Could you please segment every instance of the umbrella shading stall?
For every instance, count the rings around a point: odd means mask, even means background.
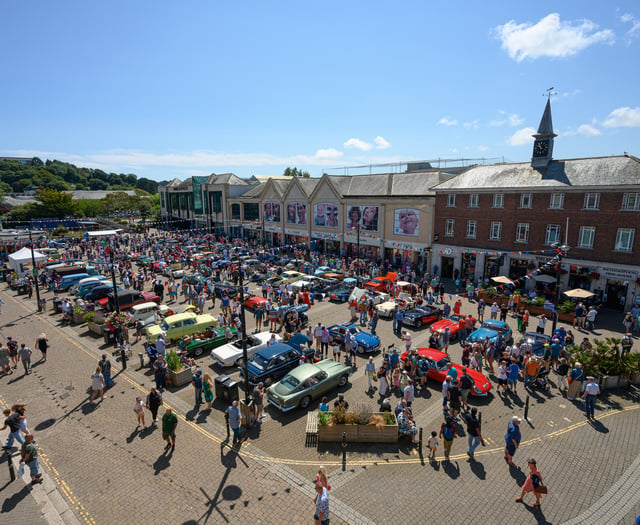
[[[595,295],[595,294],[589,291],[579,288],[576,289],[568,290],[564,292],[565,295],[572,298],[577,298],[586,299],[591,297]]]
[[[505,284],[510,285],[514,284],[512,280],[505,276],[499,276],[495,277],[490,278],[496,282],[501,284]]]

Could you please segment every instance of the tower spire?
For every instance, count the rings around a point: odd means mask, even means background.
[[[537,133],[533,134],[534,139],[533,151],[531,163],[532,167],[536,168],[547,167],[552,158],[554,139],[557,135],[553,132],[553,127],[550,101],[552,96],[556,94],[553,87],[546,90],[547,101],[545,107],[540,123],[538,127]]]

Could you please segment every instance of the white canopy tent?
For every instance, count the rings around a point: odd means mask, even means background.
[[[21,278],[28,272],[32,262],[31,249],[24,247],[23,248],[13,253],[8,256],[10,266]],[[47,260],[47,256],[34,249],[34,257],[36,264]]]
[[[117,229],[113,230],[109,230],[91,231],[87,232],[88,236],[91,237],[115,236],[119,234],[124,230],[121,229]]]

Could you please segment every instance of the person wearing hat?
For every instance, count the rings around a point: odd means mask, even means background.
[[[595,404],[597,397],[600,393],[600,388],[598,384],[593,376],[587,376],[587,383],[582,397],[585,401],[585,411],[584,415],[588,418],[593,419],[594,417]]]
[[[202,398],[203,384],[202,371],[201,369],[197,369],[195,374],[192,377],[192,384],[194,388],[195,394],[195,405],[202,405]]]
[[[29,468],[32,482],[32,485],[42,483],[42,475],[39,471],[38,452],[34,442],[34,435],[30,433],[25,436],[21,449],[21,463],[25,463]]]
[[[512,460],[519,446],[521,439],[520,424],[522,419],[514,415],[508,424],[507,431],[505,435],[505,441],[506,445],[504,458],[510,466],[515,466]]]

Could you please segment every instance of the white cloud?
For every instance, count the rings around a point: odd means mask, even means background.
[[[466,128],[471,128],[476,129],[478,126],[478,121],[476,118],[475,120],[468,122],[463,123],[463,126]]]
[[[630,44],[632,40],[640,34],[640,20],[636,19],[635,16],[628,13],[624,13],[620,18],[623,23],[627,23],[631,24],[631,28],[627,31],[625,35],[627,44]]]
[[[569,92],[564,92],[560,93],[560,96],[564,98],[576,96],[582,92],[582,90],[578,89],[574,89],[573,91]]]
[[[378,136],[373,140],[376,144],[376,149],[387,149],[391,147],[391,145],[387,140],[380,136]]]
[[[512,136],[507,139],[507,144],[514,146],[519,146],[528,144],[533,142],[532,135],[537,131],[532,127],[526,127],[515,132]]]
[[[478,151],[483,152],[487,151],[490,149],[486,146],[478,145],[480,146],[477,146]]]
[[[448,126],[455,126],[459,123],[458,122],[457,120],[451,120],[448,116],[446,117],[442,117],[438,122],[438,124]]]
[[[319,161],[328,160],[333,160],[341,158],[343,155],[343,153],[337,150],[332,148],[316,150],[315,159]]]
[[[560,20],[559,14],[553,13],[548,15],[535,24],[526,23],[518,24],[513,20],[495,28],[494,34],[502,43],[502,47],[512,59],[521,62],[527,58],[534,59],[545,57],[559,58],[573,56],[590,46],[599,43],[614,43],[614,32],[608,29],[597,31],[598,25],[586,19],[575,23]]]
[[[629,107],[621,107],[612,111],[602,125],[608,128],[623,127],[640,127],[640,107],[631,108]]]
[[[594,127],[588,124],[584,124],[580,126],[579,126],[577,130],[577,134],[590,137],[602,135],[600,131]]]
[[[489,125],[493,127],[500,127],[506,124],[512,127],[516,127],[520,125],[524,122],[523,118],[516,114],[509,114],[503,110],[499,110],[499,114],[505,118],[499,119],[495,119],[489,122]]]
[[[508,117],[509,126],[514,127],[521,126],[525,119],[516,114],[511,114]]]
[[[350,148],[355,149],[362,151],[367,151],[371,150],[373,146],[371,144],[361,140],[357,138],[350,138],[342,145],[346,148]]]

